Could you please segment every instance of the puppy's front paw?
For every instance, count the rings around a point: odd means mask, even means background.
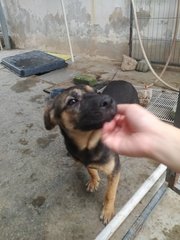
[[[87,186],[86,190],[90,192],[93,192],[97,190],[100,182],[100,179],[93,179],[89,180],[89,182],[85,185]]]
[[[100,219],[106,226],[110,220],[111,220],[114,215],[114,207],[112,207],[108,206],[110,207],[104,206],[100,216]]]

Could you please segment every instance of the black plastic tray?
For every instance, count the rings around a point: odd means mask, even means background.
[[[3,58],[1,63],[6,67],[14,72],[19,76],[21,77],[25,77],[38,74],[42,74],[53,70],[63,68],[67,66],[67,64],[64,59],[59,58],[46,53],[38,50],[33,50],[35,51],[32,51],[4,58]]]

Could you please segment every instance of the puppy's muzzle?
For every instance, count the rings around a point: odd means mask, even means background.
[[[102,95],[102,99],[101,97],[99,104],[99,107],[103,109],[109,108],[113,106],[113,102],[114,102],[112,98],[107,95]]]
[[[85,96],[84,100],[82,100],[80,110],[79,117],[77,122],[76,127],[77,128],[84,131],[93,130],[102,128],[103,124],[108,121],[112,120],[115,115],[117,111],[117,109],[116,102],[109,96],[107,95],[89,94]]]

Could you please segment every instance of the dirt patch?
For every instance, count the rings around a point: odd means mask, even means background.
[[[19,143],[22,145],[28,145],[28,141],[26,139],[22,138],[20,140],[19,138]]]
[[[32,200],[32,205],[35,207],[41,207],[44,203],[46,199],[44,196],[38,196],[38,197]]]
[[[35,102],[39,104],[42,104],[44,101],[44,95],[40,94],[38,95],[36,95],[30,98],[31,103],[32,102]]]
[[[175,240],[179,240],[180,238],[180,225],[176,225],[170,230],[165,229],[164,228],[163,233],[166,237],[166,240],[173,240],[171,239]]]

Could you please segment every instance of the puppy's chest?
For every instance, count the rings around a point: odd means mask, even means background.
[[[68,151],[72,156],[74,159],[80,162],[86,166],[93,163],[102,164],[106,162],[109,155],[109,151],[100,141],[94,148],[90,149],[86,149],[88,148],[82,149],[82,150],[78,148],[75,144],[69,142],[67,143],[66,141],[66,147]]]

